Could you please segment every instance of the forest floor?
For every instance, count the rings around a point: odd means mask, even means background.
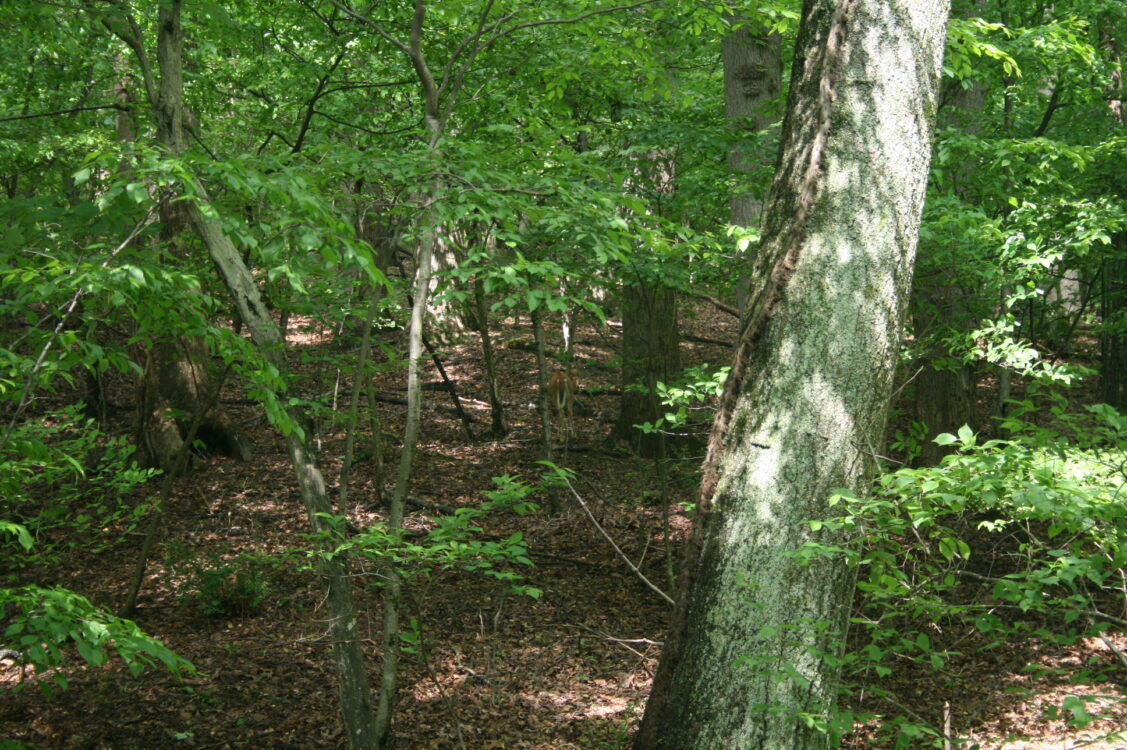
[[[254,438],[256,457],[248,463],[208,456],[177,481],[134,619],[195,665],[199,672],[182,680],[155,668],[135,677],[116,659],[97,669],[73,662],[64,669],[70,689],[46,697],[31,685],[49,678],[9,659],[0,662],[0,749],[7,740],[45,748],[343,748],[320,580],[307,568],[307,523],[282,441],[233,382],[222,395],[227,407]],[[559,514],[491,515],[480,522],[485,538],[499,541],[520,530],[536,565],[520,573],[543,593],[538,599],[506,593],[496,581],[475,573],[440,570],[408,586],[406,614],[418,621],[426,654],[407,657],[402,665],[395,728],[399,748],[625,749],[643,711],[670,609],[631,573],[574,501]],[[1123,684],[1072,684],[1067,677],[1087,665],[1114,662],[1127,648],[1122,634],[1055,647],[1031,639],[978,651],[973,635],[935,631],[935,649],[957,643],[962,656],[941,673],[908,663],[880,683],[892,700],[874,699],[865,688],[851,699],[852,710],[913,716],[970,738],[987,748],[1039,750],[1123,748],[1102,735],[1127,725]],[[581,412],[577,414],[578,435],[563,463],[578,472],[576,486],[608,533],[653,582],[667,588],[661,503],[669,503],[674,549],[689,528],[678,504],[694,502],[699,452],[674,465],[662,487],[652,462],[604,446],[617,407],[615,357],[618,328],[581,329],[576,350]],[[448,401],[443,391],[429,390],[411,494],[450,506],[477,506],[498,475],[536,479],[543,450],[536,413],[535,360],[528,328],[504,327],[498,362],[511,430],[506,439],[469,441],[455,415],[433,406]],[[23,582],[69,586],[111,610],[119,608],[138,555],[139,531],[106,550],[95,552],[79,541],[57,565]],[[241,565],[269,584],[264,606],[251,616],[208,617],[199,607],[200,571]],[[305,394],[322,394],[337,386],[344,404],[349,385],[324,366],[301,364],[318,351],[343,354],[329,331],[310,330],[295,321],[289,338]],[[489,420],[479,349],[471,336],[466,344],[446,347],[446,367],[484,434]],[[380,590],[370,568],[360,567],[354,589],[373,685],[379,668]],[[353,522],[361,528],[382,518],[366,462],[354,467],[350,498]],[[1093,696],[1089,712],[1108,709],[1108,716],[1080,731],[1045,715],[1073,693]],[[734,320],[702,306],[683,322],[683,329],[716,341],[735,338]],[[334,483],[344,446],[340,429],[329,427],[319,436],[326,477]],[[844,743],[849,748],[892,747],[875,720],[857,727]],[[685,343],[683,363],[726,363],[728,351],[721,345]],[[131,389],[123,382],[110,398],[117,406],[114,429],[129,434]],[[404,408],[379,404],[386,434],[401,433]],[[378,382],[380,392],[403,396],[401,371],[388,371]],[[417,532],[433,524],[426,514],[413,507],[406,525]],[[439,375],[428,365],[424,380],[436,385]],[[156,481],[134,500],[155,492]]]

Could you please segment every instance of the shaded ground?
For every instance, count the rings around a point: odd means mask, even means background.
[[[301,554],[307,525],[281,441],[251,404],[234,411],[255,438],[257,457],[251,465],[211,457],[177,483],[164,532],[141,595],[138,623],[195,664],[200,673],[181,681],[155,670],[134,678],[117,662],[100,668],[68,667],[69,691],[46,698],[29,684],[41,679],[10,660],[0,661],[0,737],[52,748],[343,748],[319,584]],[[625,748],[644,705],[668,612],[665,604],[633,577],[578,508],[571,504],[562,515],[495,516],[481,524],[488,539],[523,531],[536,564],[524,577],[544,592],[538,600],[510,595],[484,576],[448,571],[420,579],[409,590],[408,613],[421,623],[425,657],[407,658],[401,677],[395,728],[400,748]],[[1091,639],[1066,648],[1014,642],[982,653],[961,633],[935,634],[936,648],[955,641],[967,656],[940,675],[908,665],[882,682],[896,705],[862,696],[857,708],[886,714],[909,712],[942,727],[946,708],[950,729],[992,748],[1035,749],[1086,747],[1107,750],[1127,744],[1092,739],[1127,723],[1123,707],[1081,732],[1043,716],[1069,693],[1122,698],[1123,684],[1070,685],[1064,678],[1092,660],[1114,667],[1127,638]],[[666,587],[660,494],[667,489],[671,503],[694,501],[698,457],[688,456],[668,487],[658,487],[652,463],[602,447],[616,410],[613,375],[614,336],[587,330],[578,347],[582,408],[577,417],[579,436],[565,462],[582,477],[578,485],[604,527],[651,580]],[[534,363],[527,330],[509,327],[501,350],[502,388],[513,432],[503,441],[470,443],[451,413],[427,408],[412,494],[456,507],[478,505],[492,477],[510,473],[533,479],[541,451],[535,414]],[[198,609],[198,568],[228,565],[239,555],[279,556],[260,573],[270,593],[257,615],[232,618],[208,617]],[[36,582],[66,584],[112,610],[120,604],[137,549],[128,541],[96,556],[77,552]],[[360,569],[355,590],[372,675],[379,669],[380,599],[371,570]],[[468,345],[451,349],[447,368],[470,407],[486,402],[477,349]],[[361,463],[354,471],[351,494],[357,526],[379,520],[370,475]],[[734,337],[732,321],[703,307],[686,328],[708,338]],[[334,481],[342,448],[341,434],[328,426],[321,437],[326,476]],[[727,360],[722,346],[686,344],[685,363]],[[330,335],[293,330],[298,350],[334,347]],[[334,386],[332,372],[309,371],[302,386],[319,395]],[[873,725],[860,726],[845,742],[850,748],[878,747]],[[385,432],[398,432],[403,409],[380,404]],[[402,396],[399,374],[381,377],[381,391]],[[1024,670],[1033,663],[1064,671],[1035,677]],[[688,523],[674,510],[673,537],[682,539]],[[481,433],[488,426],[488,411],[473,407]],[[416,510],[407,526],[422,529],[429,520]],[[230,385],[224,399],[240,402],[244,395]],[[427,403],[448,403],[442,393],[431,391]],[[1088,709],[1094,713],[1108,699],[1096,699]]]

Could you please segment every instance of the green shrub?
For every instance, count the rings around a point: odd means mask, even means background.
[[[961,653],[934,636],[938,632],[976,633],[979,647],[986,649],[1029,638],[1064,644],[1122,623],[1121,614],[1107,612],[1127,565],[1127,418],[1105,405],[1092,406],[1082,415],[1024,402],[1016,404],[1005,426],[1009,439],[980,442],[968,428],[935,439],[957,450],[935,467],[905,468],[882,475],[870,496],[839,493],[829,503],[841,513],[835,518],[810,522],[814,532],[829,532],[824,543],[809,543],[797,552],[800,557],[843,556],[857,569],[859,603],[852,627],[864,631],[861,648],[844,656],[846,683],[863,684],[874,697],[886,696],[879,681],[910,663],[940,672]],[[897,747],[923,743],[938,747],[946,740],[937,728],[896,716],[884,718],[885,729],[897,735]],[[1069,696],[1057,710],[1079,729],[1101,717],[1076,709],[1083,697]],[[1077,682],[1100,683],[1111,678],[1089,665],[1065,676]],[[1038,415],[1038,423],[1024,421],[1029,414]]]
[[[261,613],[270,596],[269,560],[258,556],[242,555],[229,562],[223,562],[214,558],[210,567],[196,566],[191,581],[192,597],[198,609],[210,617],[225,618],[253,617]]]
[[[0,519],[20,524],[37,543],[33,553],[20,538],[0,534],[0,559],[10,571],[56,560],[68,549],[80,544],[86,550],[95,552],[119,541],[135,528],[148,509],[148,503],[130,504],[126,495],[158,472],[139,468],[131,458],[134,450],[124,438],[108,438],[92,422],[81,417],[81,403],[16,425],[0,449]]]

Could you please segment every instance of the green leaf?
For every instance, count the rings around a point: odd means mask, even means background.
[[[125,191],[128,197],[136,203],[141,203],[149,200],[149,193],[144,183],[138,182],[132,182],[126,185]]]

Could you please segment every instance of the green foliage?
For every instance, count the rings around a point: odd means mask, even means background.
[[[490,513],[511,512],[521,515],[534,511],[537,507],[527,499],[536,489],[511,475],[492,478],[496,488],[485,493],[489,499],[478,507],[456,508],[455,513],[431,518],[433,525],[421,540],[394,533],[383,524],[379,524],[336,544],[333,554],[353,553],[376,562],[392,562],[403,577],[409,580],[443,570],[458,570],[471,572],[498,580],[511,592],[538,598],[542,592],[537,588],[521,583],[521,577],[512,566],[532,566],[522,532],[516,532],[501,540],[479,539],[482,529],[476,522]],[[327,521],[336,527],[341,519],[329,517]]]
[[[1004,38],[1010,35],[1009,30],[1001,23],[989,23],[980,18],[968,18],[952,17],[948,23],[948,31],[944,61],[943,75],[965,81],[972,79],[978,67],[976,58],[997,61],[1007,75],[1020,75],[1018,63],[1002,49],[988,40],[992,34]]]
[[[8,519],[1,528],[9,532],[7,540],[0,540],[0,557],[11,570],[56,559],[67,550],[80,545],[84,550],[98,551],[121,540],[134,529],[148,511],[148,503],[129,503],[127,495],[158,472],[139,468],[132,459],[133,449],[122,437],[106,437],[91,420],[81,418],[81,404],[14,425],[8,440],[0,445],[0,518]],[[39,543],[35,552],[30,551],[32,537]]]
[[[662,406],[670,410],[664,412],[662,417],[655,422],[635,426],[647,434],[664,430],[675,432],[703,432],[708,430],[712,420],[712,404],[721,395],[730,367],[716,367],[708,364],[686,368],[676,382],[656,382],[657,393]]]
[[[2,637],[2,646],[18,651],[24,660],[33,664],[39,673],[64,664],[67,650],[72,647],[84,661],[93,666],[103,665],[111,652],[116,652],[134,675],[140,674],[145,668],[159,664],[175,674],[185,671],[194,672],[193,665],[164,646],[160,641],[140,630],[134,622],[114,616],[96,607],[80,594],[61,588],[46,588],[33,585],[0,589],[0,608],[7,624]],[[67,681],[62,671],[54,670],[51,677],[59,688],[67,689]],[[49,683],[39,681],[39,685],[45,692],[50,693]]]
[[[1127,488],[1127,418],[1105,405],[1091,407],[1085,416],[1070,414],[1058,405],[1048,411],[1056,416],[1051,426],[1024,421],[1028,415],[1047,413],[1041,404],[1018,403],[1005,426],[1012,439],[981,441],[965,426],[957,435],[940,435],[936,442],[958,449],[937,467],[900,470],[883,475],[869,498],[841,492],[829,501],[841,513],[828,520],[811,522],[811,529],[831,541],[808,542],[799,557],[844,556],[857,570],[861,604],[853,626],[865,631],[865,646],[847,656],[845,665],[851,681],[867,674],[880,678],[910,662],[939,671],[963,654],[949,646],[938,645],[929,634],[936,624],[941,632],[973,632],[984,650],[1029,636],[1065,643],[1106,628],[1109,617],[1102,609],[1104,592],[1120,584],[1120,571],[1127,566],[1127,506],[1121,500]],[[898,733],[897,747],[920,742],[940,746],[942,739],[934,728],[901,718],[884,724],[886,730]],[[1076,726],[1091,721],[1080,698],[1069,698],[1063,708]],[[1078,682],[1109,679],[1086,668],[1065,676]]]
[[[275,561],[271,558],[257,555],[243,554],[227,562],[214,556],[208,565],[192,565],[188,584],[189,596],[199,610],[207,616],[217,618],[233,618],[252,617],[260,614],[271,595],[271,571]]]

